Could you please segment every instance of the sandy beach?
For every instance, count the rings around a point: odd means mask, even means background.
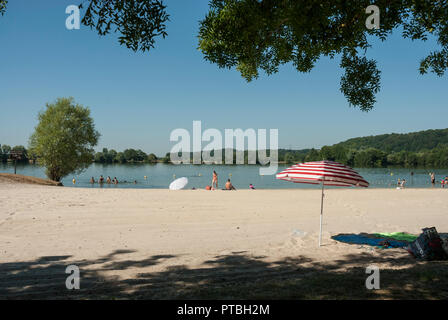
[[[448,232],[448,189],[332,189],[326,191],[322,248],[317,246],[320,208],[320,190],[239,190],[234,192],[195,190],[93,189],[44,186],[2,182],[0,186],[0,298],[269,298],[372,298],[447,298],[446,276],[441,278],[439,271],[448,269],[445,262],[418,262],[402,249],[378,249],[366,246],[342,244],[330,238],[339,233],[407,232],[419,234],[423,227],[435,226],[439,232]],[[384,270],[381,290],[365,290],[365,267],[373,263]],[[70,291],[65,288],[65,267],[72,264],[79,265],[81,272],[81,289]],[[323,282],[329,283],[326,289],[321,286]]]

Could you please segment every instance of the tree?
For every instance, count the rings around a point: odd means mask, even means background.
[[[236,68],[247,81],[257,78],[261,69],[269,75],[278,72],[279,66],[291,62],[298,72],[309,73],[321,57],[328,57],[332,59],[337,55],[341,55],[341,67],[346,71],[341,80],[341,90],[351,105],[358,107],[365,112],[371,110],[375,102],[375,94],[380,90],[380,71],[376,68],[376,60],[368,60],[365,55],[372,38],[376,37],[384,41],[397,27],[402,27],[402,37],[414,40],[425,40],[432,34],[441,46],[441,51],[432,52],[420,62],[420,73],[433,72],[441,77],[448,67],[448,2],[427,0],[379,0],[374,3],[380,10],[380,29],[370,29],[366,28],[366,8],[371,4],[371,0],[260,0],[211,0],[210,11],[200,23],[199,38],[199,49],[203,52],[205,59],[221,68]]]
[[[110,149],[112,150],[109,150],[106,158],[106,162],[109,163],[114,163],[118,153],[114,149]]]
[[[143,1],[135,0],[90,0],[88,4],[83,18],[81,21],[82,24],[96,30],[100,36],[107,35],[113,27],[115,32],[122,34],[118,37],[120,45],[124,45],[128,48],[134,51],[146,51],[154,48],[155,38],[159,36],[166,37],[166,22],[169,21],[169,16],[166,12],[166,7],[161,0],[147,0]],[[83,9],[83,3],[78,8]]]
[[[30,148],[32,153],[36,155],[39,163],[46,167],[46,174],[52,180],[59,181],[65,176],[73,172],[80,172],[91,164],[94,156],[94,152],[93,148],[98,142],[100,135],[95,129],[93,120],[90,116],[90,109],[75,103],[73,98],[58,98],[53,104],[46,104],[46,109],[38,114],[38,118],[39,122],[30,138]]]
[[[126,159],[123,152],[118,152],[114,160],[114,162],[123,163],[127,162],[126,161]]]
[[[386,166],[387,162],[387,156],[384,152],[377,149],[371,148],[368,149],[359,151],[356,155],[354,159],[354,165],[357,167],[382,167]]]
[[[94,154],[94,161],[97,163],[105,163],[106,161],[105,157],[104,152],[98,152]]]
[[[380,72],[377,68],[376,61],[367,59],[365,55],[372,39],[376,37],[383,41],[396,29],[402,27],[402,37],[425,41],[429,35],[435,36],[442,49],[432,52],[420,62],[419,70],[422,75],[430,71],[441,77],[448,67],[448,2],[429,0],[378,0],[374,3],[380,10],[380,29],[370,29],[366,27],[367,14],[365,9],[372,4],[370,0],[211,0],[210,11],[200,23],[199,36],[199,49],[203,52],[205,59],[223,68],[236,68],[247,81],[257,78],[261,69],[269,75],[278,72],[280,65],[291,63],[300,72],[309,73],[321,57],[330,57],[341,56],[341,66],[345,72],[341,79],[340,89],[350,104],[366,112],[373,108],[376,101],[375,94],[380,90]],[[78,8],[85,9],[82,24],[96,30],[100,36],[108,35],[111,31],[119,33],[119,43],[134,51],[147,51],[154,47],[156,37],[167,37],[166,24],[169,19],[163,0],[85,0]],[[8,1],[0,0],[0,14],[4,15]]]
[[[295,161],[294,155],[292,153],[288,152],[284,155],[284,159],[285,163],[290,164],[290,163],[294,163]]]
[[[23,146],[21,145],[17,145],[19,146],[15,146],[10,150],[15,151],[17,151],[21,153],[20,160],[18,161],[23,162],[28,162],[28,153],[27,149]]]
[[[6,162],[7,160],[7,156],[8,155],[4,154],[2,145],[0,143],[0,162]]]
[[[4,15],[4,14],[6,10],[6,6],[8,2],[7,0],[0,0],[0,15]]]
[[[162,159],[162,162],[166,164],[171,162],[171,157],[170,153],[166,153],[165,157]]]
[[[166,7],[161,0],[85,0],[77,7],[81,10],[85,8],[85,11],[81,23],[86,26],[97,31],[98,35],[103,36],[108,35],[111,31],[120,33],[118,38],[120,45],[124,45],[128,48],[134,51],[147,51],[154,47],[155,39],[160,36],[166,38],[166,22],[169,21],[169,16],[166,11]],[[6,11],[7,0],[0,0],[0,14],[3,15]]]
[[[11,147],[8,145],[3,145],[1,150],[4,155],[8,155],[8,157],[11,150]]]
[[[156,163],[157,161],[158,160],[156,155],[152,153],[150,154],[149,154],[147,159],[148,161],[148,162],[152,163]]]
[[[138,153],[135,149],[129,148],[131,149],[125,149],[123,153],[125,158],[126,162],[132,162],[137,161],[138,157]]]
[[[141,162],[146,160],[148,156],[147,155],[145,152],[140,149],[139,148],[136,152],[136,156],[135,161]]]
[[[319,151],[318,151],[313,148],[312,148],[305,157],[304,160],[305,161],[307,162],[312,161],[318,161],[323,159],[320,156]]]

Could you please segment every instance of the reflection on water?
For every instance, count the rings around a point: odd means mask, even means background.
[[[197,165],[139,164],[93,164],[79,175],[66,176],[62,181],[65,186],[72,187],[82,187],[99,188],[98,183],[90,184],[90,180],[93,176],[96,182],[102,174],[105,180],[109,175],[112,180],[115,176],[119,180],[119,185],[104,184],[102,188],[166,188],[174,178],[187,177],[189,181],[187,188],[195,188],[202,189],[211,184],[213,169],[218,173],[219,187],[223,187],[225,182],[229,178],[237,189],[248,189],[251,183],[258,189],[303,188],[313,188],[313,186],[288,182],[275,179],[275,175],[259,176],[259,166],[253,165]],[[435,172],[437,181],[436,187],[440,187],[440,179],[448,175],[448,169],[414,169],[392,168],[370,168],[366,169],[358,168],[357,171],[370,183],[370,187],[377,188],[389,188],[396,187],[397,179],[407,179],[406,187],[431,187],[429,172]],[[18,165],[16,173],[45,178],[45,169],[35,165]],[[14,166],[10,164],[0,164],[0,172],[14,173]],[[278,167],[278,172],[289,166],[283,165]],[[71,183],[74,177],[77,184]]]

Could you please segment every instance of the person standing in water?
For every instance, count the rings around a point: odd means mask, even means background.
[[[212,184],[212,188],[213,190],[215,184],[217,186],[214,188],[218,189],[218,176],[216,172],[214,171],[213,170]]]
[[[431,184],[434,185],[435,185],[435,174],[433,171],[430,175],[431,180]]]

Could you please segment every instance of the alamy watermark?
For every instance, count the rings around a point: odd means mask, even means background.
[[[367,278],[365,282],[365,285],[368,290],[376,289],[376,290],[380,289],[380,272],[378,267],[374,265],[371,265],[366,268],[366,274],[370,274]]]
[[[65,24],[68,30],[80,30],[80,8],[76,5],[70,5],[66,7],[65,13],[69,15],[66,19]],[[367,18],[365,22],[366,28],[370,30],[375,29],[380,29],[380,8],[376,5],[369,5],[364,12],[367,14],[371,14]]]
[[[247,152],[247,164],[260,164],[263,166],[259,170],[260,175],[271,175],[276,173],[278,166],[278,129],[269,129],[269,149],[267,146],[267,129],[260,129],[256,130],[251,128],[245,130],[239,129],[225,129],[223,134],[218,129],[210,128],[202,132],[202,121],[193,121],[193,131],[191,136],[188,130],[181,128],[176,129],[171,132],[170,137],[170,142],[178,142],[171,148],[170,155],[170,159],[173,164],[184,164],[188,163],[199,164],[223,164],[223,150],[224,152],[224,164],[245,164],[245,156]],[[202,146],[202,142],[208,142],[207,146]],[[247,141],[247,150],[246,148],[246,139]]]
[[[69,30],[79,30],[80,28],[80,10],[78,6],[76,5],[70,5],[66,7],[65,13],[69,15],[66,19],[65,24],[66,28]]]
[[[367,18],[365,22],[366,28],[370,30],[375,29],[380,29],[380,10],[378,6],[374,5],[370,5],[366,8],[365,12],[366,14],[370,14]]]
[[[76,289],[80,289],[80,271],[78,266],[74,265],[68,265],[65,271],[66,274],[70,274],[66,279],[65,284],[67,289],[70,290]]]

